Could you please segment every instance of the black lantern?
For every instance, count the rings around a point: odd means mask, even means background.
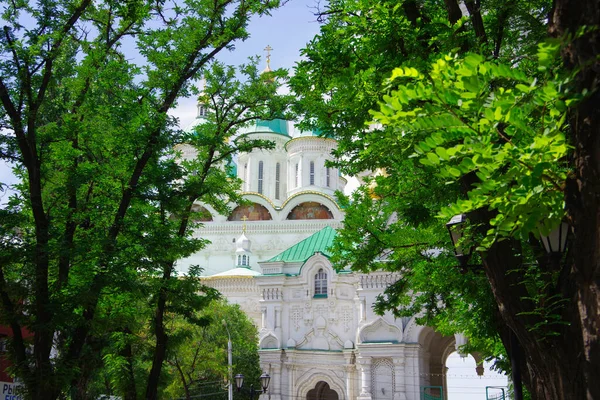
[[[271,379],[269,375],[270,374],[264,373],[260,376],[261,387],[262,386],[263,393],[266,393],[269,386],[270,380]]]
[[[243,385],[244,381],[244,375],[240,374],[236,374],[234,378],[235,379],[236,387],[238,391],[239,392]]]
[[[255,393],[266,393],[270,382],[270,377],[268,373],[263,373],[260,377],[260,383],[263,391],[256,391],[253,385],[250,385],[248,392],[251,400],[254,399]],[[241,392],[244,382],[244,374],[237,374],[234,378],[235,380],[237,391]]]
[[[551,255],[558,255],[562,254],[565,250],[569,227],[568,223],[564,222],[561,222],[558,227],[551,231],[548,235],[543,235],[540,231],[540,238],[542,242],[547,253]]]
[[[456,257],[460,264],[463,269],[466,269],[469,259],[471,255],[472,247],[468,246],[465,252],[465,244],[463,240],[462,241],[463,235],[464,225],[467,219],[465,214],[460,214],[452,217],[450,221],[446,225],[450,234],[451,239],[453,244]]]

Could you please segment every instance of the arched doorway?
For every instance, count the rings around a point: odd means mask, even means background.
[[[335,390],[331,389],[328,383],[323,381],[319,381],[315,386],[315,388],[308,391],[306,398],[306,400],[338,400],[339,398],[338,394]]]

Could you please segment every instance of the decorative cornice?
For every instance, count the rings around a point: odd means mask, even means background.
[[[332,148],[337,146],[337,141],[333,139],[329,138],[325,138],[313,136],[302,136],[300,137],[294,138],[288,141],[285,145],[285,150],[289,152],[288,148],[290,144],[294,144],[304,142],[308,142],[310,143],[311,141],[318,142],[329,142],[332,144]]]
[[[342,227],[342,221],[330,219],[325,220],[287,220],[278,222],[268,221],[253,221],[247,224],[247,234],[271,233],[292,232],[290,233],[315,232],[327,226],[337,229]],[[226,233],[239,234],[241,222],[235,221],[228,221],[225,223],[205,223],[203,227],[196,229],[199,234],[219,234]]]
[[[296,197],[303,195],[310,194],[321,196],[326,198],[335,204],[339,211],[341,209],[336,200],[332,197],[328,195],[321,192],[316,191],[312,191],[306,190],[308,191],[304,191],[298,192],[291,196],[287,198],[283,204],[282,203],[281,209],[285,208],[285,207],[290,201]]]
[[[393,284],[400,279],[401,275],[398,273],[393,273],[376,272],[368,274],[363,274],[359,275],[359,289],[384,289],[388,287]]]
[[[202,277],[200,278],[203,283],[208,286],[218,290],[223,293],[228,294],[226,293],[246,294],[250,293],[258,297],[260,292],[252,276],[230,276],[226,277],[220,276],[214,276],[212,277]]]
[[[200,279],[203,281],[207,281],[216,280],[224,281],[228,279],[236,280],[251,280],[255,277],[254,276],[246,275],[234,275],[224,276],[220,275],[222,276],[202,276],[198,279]]]

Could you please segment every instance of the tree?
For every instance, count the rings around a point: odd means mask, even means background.
[[[156,170],[151,169],[149,173],[164,182],[148,191],[146,201],[155,203],[153,209],[142,212],[156,214],[160,221],[139,242],[145,242],[143,253],[138,255],[139,259],[147,258],[155,262],[161,274],[158,279],[154,302],[153,330],[156,340],[154,357],[146,391],[146,398],[155,398],[162,367],[168,348],[168,334],[164,319],[169,310],[184,316],[193,321],[194,312],[203,308],[206,302],[214,298],[214,290],[194,282],[182,283],[175,272],[175,264],[177,260],[199,250],[199,247],[181,246],[180,241],[188,239],[197,223],[193,223],[193,209],[195,201],[208,204],[225,214],[231,211],[228,205],[242,202],[239,192],[241,181],[235,177],[231,177],[231,160],[234,153],[250,151],[255,148],[271,148],[273,143],[263,140],[250,140],[244,135],[238,136],[238,130],[250,121],[260,118],[268,120],[283,115],[289,103],[289,96],[276,93],[287,73],[283,70],[260,74],[255,59],[248,64],[240,67],[239,71],[215,62],[205,72],[206,88],[199,100],[204,103],[206,121],[182,136],[182,144],[193,147],[196,157],[184,159],[171,158],[159,163]],[[236,71],[240,73],[242,81],[236,80]],[[197,296],[198,291],[206,296]]]
[[[32,399],[56,399],[70,386],[76,385],[86,373],[85,359],[110,314],[109,299],[116,293],[134,290],[140,272],[156,276],[162,266],[164,279],[157,284],[155,323],[160,337],[160,306],[166,286],[186,285],[168,276],[173,259],[199,248],[201,242],[190,240],[184,225],[180,235],[172,235],[176,224],[167,218],[173,202],[190,204],[190,197],[183,197],[166,205],[159,196],[174,191],[169,185],[181,171],[173,171],[174,163],[163,159],[175,142],[174,120],[166,115],[179,97],[191,94],[191,82],[201,76],[216,53],[249,36],[245,28],[251,15],[266,13],[280,3],[257,1],[176,2],[134,1],[81,1],[11,2],[3,6],[2,60],[0,64],[0,91],[2,131],[1,157],[16,164],[15,171],[22,180],[7,208],[2,210],[2,264],[0,268],[0,295],[2,319],[14,332],[12,347],[16,374],[22,379]],[[198,196],[219,197],[212,190],[234,184],[225,180],[218,186],[208,178]],[[164,240],[170,245],[162,253],[157,250],[150,258],[139,257],[140,251]],[[21,336],[21,327],[27,327],[33,334],[32,346]],[[148,399],[156,396],[151,377],[147,391]],[[130,54],[139,53],[139,58],[132,61]],[[207,167],[217,162],[209,157]],[[159,353],[155,364],[163,364]],[[161,374],[157,365],[153,377]]]
[[[211,322],[207,325],[202,327],[196,326],[176,320],[172,321],[175,333],[176,341],[167,358],[168,370],[171,380],[169,386],[165,388],[163,397],[184,397],[188,399],[198,395],[219,392],[225,394],[223,388],[228,376],[227,355],[227,346],[228,336],[227,331],[222,322],[226,321],[231,337],[233,353],[233,373],[243,373],[246,380],[258,382],[261,373],[259,364],[258,347],[258,333],[256,328],[239,306],[228,304],[224,301],[213,302],[198,316]]]
[[[596,65],[597,6],[584,2],[577,14],[565,3],[555,2],[553,13],[573,75],[560,72],[552,62],[552,53],[561,47],[556,41],[542,46],[539,69],[530,47],[547,34],[544,20],[550,11],[548,4],[525,5],[536,18],[526,19],[515,2],[464,2],[470,14],[468,19],[457,19],[457,2],[431,3],[404,1],[397,7],[343,1],[332,3],[320,35],[305,50],[308,60],[300,64],[293,85],[303,95],[300,105],[310,115],[306,122],[340,138],[341,165],[348,172],[379,171],[375,179],[346,202],[347,217],[336,247],[336,261],[363,270],[384,268],[402,271],[403,279],[389,289],[378,306],[403,314],[426,310],[423,319],[446,333],[465,332],[477,339],[475,344],[494,352],[493,338],[499,337],[513,360],[522,366],[524,380],[533,398],[595,398],[598,365],[593,321],[597,321],[597,299],[592,293],[597,284],[597,211],[598,167],[589,151],[598,151],[594,125],[596,73],[589,69]],[[452,260],[444,219],[461,212],[467,213],[470,223],[463,247],[477,246],[479,251],[463,271],[450,267]],[[571,250],[563,259],[545,256],[538,239],[538,223],[545,233],[565,216],[564,203],[567,217],[575,229]],[[525,38],[505,28],[508,21],[529,21],[532,37]],[[425,20],[438,22],[444,10],[451,35],[419,25]],[[408,29],[407,34],[389,39],[394,23]],[[407,42],[414,46],[426,44],[431,51],[401,51]],[[369,108],[378,110],[373,115],[378,124],[367,127]],[[400,50],[391,54],[374,51],[394,45]],[[479,51],[484,57],[463,53],[467,50]],[[482,263],[485,277],[474,267]],[[420,18],[408,25],[415,11]],[[403,67],[391,71],[390,64]],[[580,12],[590,17],[581,21]],[[587,354],[585,363],[578,355]],[[565,124],[567,113],[573,117]],[[520,348],[525,357],[517,357]]]
[[[194,322],[171,312],[164,316],[169,336],[168,348],[158,390],[158,398],[193,398],[201,395],[226,397],[227,391],[225,386],[228,378],[227,353],[228,333],[222,322],[225,320],[231,333],[233,348],[233,371],[243,372],[247,380],[257,381],[260,374],[256,328],[240,308],[236,305],[229,304],[224,300],[214,300],[196,314]],[[100,367],[95,369],[88,382],[86,398],[97,398],[102,395],[112,395],[124,398],[128,396],[129,384],[128,379],[133,379],[133,388],[143,388],[146,384],[148,374],[151,369],[155,342],[146,318],[136,318],[130,315],[127,321],[138,320],[140,328],[132,335],[125,335],[115,332],[110,335],[110,343],[103,348]],[[121,303],[121,310],[126,310],[132,307]],[[124,351],[131,344],[131,355]],[[242,393],[236,393],[236,397],[245,398]]]

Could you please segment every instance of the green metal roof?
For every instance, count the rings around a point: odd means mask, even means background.
[[[237,178],[237,164],[232,160],[230,160],[227,165],[228,168],[227,175],[232,178]]]
[[[324,138],[328,138],[333,139],[333,134],[329,133],[326,133],[322,130],[317,128],[312,131],[311,132],[312,136],[320,137]]]
[[[270,259],[266,262],[275,262],[279,261],[288,262],[304,262],[316,252],[320,252],[328,257],[331,255],[330,248],[336,235],[336,231],[328,226],[324,228]]]
[[[280,134],[285,136],[289,136],[287,121],[282,119],[275,119],[271,120],[257,120],[253,126],[250,126],[246,133],[264,133],[264,132]]]

